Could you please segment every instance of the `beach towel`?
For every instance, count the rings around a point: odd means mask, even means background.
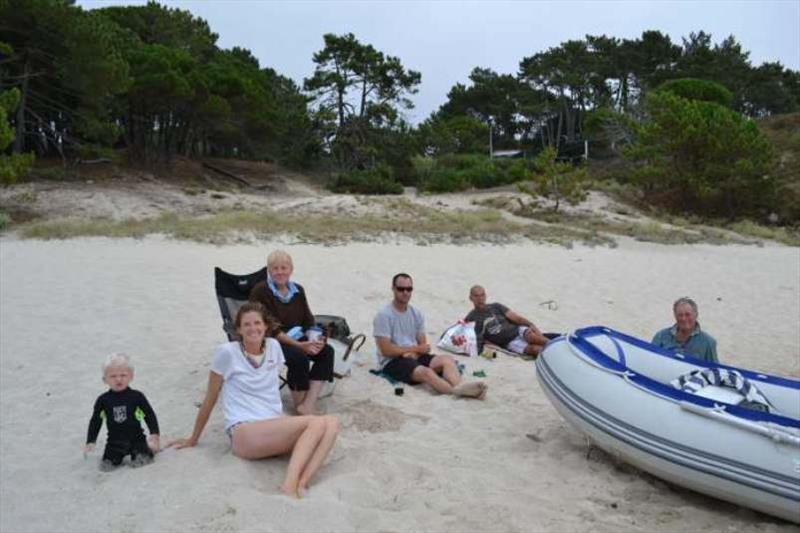
[[[729,387],[735,390],[745,398],[741,406],[761,411],[773,412],[775,408],[763,394],[758,390],[754,384],[737,371],[720,368],[707,368],[692,371],[673,380],[671,384],[674,388],[691,393],[695,393],[710,385]]]

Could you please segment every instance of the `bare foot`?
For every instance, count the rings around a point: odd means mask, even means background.
[[[485,400],[487,393],[488,387],[489,386],[485,384],[481,382],[481,384],[483,387],[482,391],[477,397],[476,395],[476,399],[481,400]]]
[[[458,396],[482,399],[485,397],[487,386],[484,382],[480,381],[474,382],[467,382],[460,384],[453,389],[453,394]]]
[[[305,403],[302,403],[296,406],[296,410],[299,415],[312,415],[316,414],[316,410],[305,405]]]
[[[279,487],[281,491],[288,496],[293,497],[299,499],[303,497],[299,488],[290,487],[284,484]]]

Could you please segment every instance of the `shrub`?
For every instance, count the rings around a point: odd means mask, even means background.
[[[470,184],[462,172],[444,169],[436,169],[425,181],[421,183],[423,189],[430,192],[451,192],[465,190],[469,188]]]
[[[441,157],[415,163],[415,167],[421,187],[426,191],[437,192],[449,192],[463,190],[470,188],[489,188],[514,183],[527,179],[532,170],[531,163],[521,159],[490,159],[482,154],[446,154]]]
[[[345,173],[339,174],[334,181],[330,188],[335,192],[342,193],[369,194],[402,194],[403,188],[401,184],[394,180],[393,173],[390,167],[384,165],[380,165],[372,169],[356,170]]]
[[[585,167],[575,167],[571,163],[556,162],[557,152],[554,147],[547,147],[534,159],[534,165],[537,171],[532,180],[533,189],[522,188],[525,192],[536,193],[551,198],[554,202],[553,210],[557,211],[560,205],[560,201],[564,199],[570,203],[575,203],[582,200],[585,196],[585,185],[588,175]]]
[[[427,156],[417,155],[412,158],[412,164],[415,182],[418,183],[428,180],[431,176],[436,166],[436,161],[434,158]]]
[[[656,91],[668,92],[685,99],[715,103],[724,107],[730,108],[733,104],[734,96],[728,89],[721,85],[712,81],[690,78],[683,78],[668,81],[660,85]]]

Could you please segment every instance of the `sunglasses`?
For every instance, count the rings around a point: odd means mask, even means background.
[[[413,287],[403,287],[395,286],[394,289],[400,292],[409,292],[409,293],[413,291]]]

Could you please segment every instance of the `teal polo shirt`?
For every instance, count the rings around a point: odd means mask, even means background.
[[[676,339],[677,325],[663,329],[656,333],[651,343],[662,348],[685,353],[708,362],[718,363],[718,359],[716,351],[716,342],[714,338],[701,330],[699,322],[685,342],[681,343]]]

